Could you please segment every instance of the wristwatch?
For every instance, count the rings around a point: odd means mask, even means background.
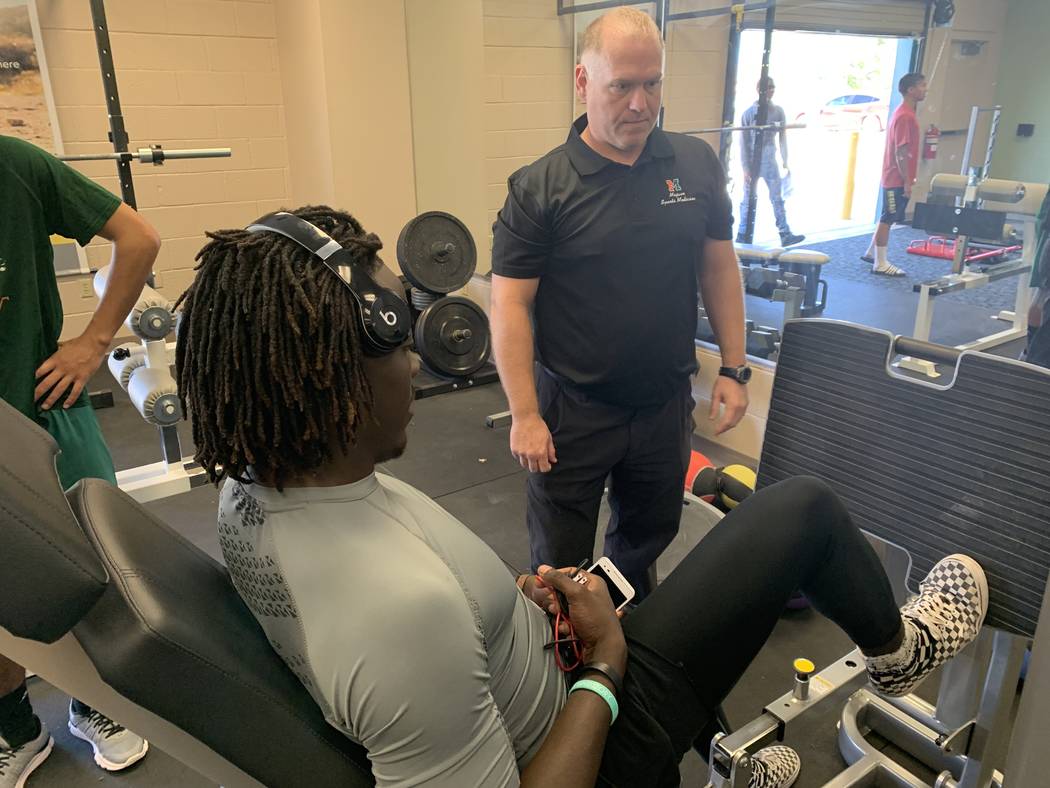
[[[719,367],[718,375],[728,377],[743,385],[747,384],[752,375],[752,369],[748,364],[735,367]]]

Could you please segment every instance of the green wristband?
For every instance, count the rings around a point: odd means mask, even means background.
[[[570,695],[577,690],[586,690],[592,692],[602,698],[607,704],[611,712],[611,717],[610,726],[616,721],[618,714],[618,704],[616,699],[612,692],[604,685],[597,681],[586,679],[581,679],[574,683],[569,692]]]

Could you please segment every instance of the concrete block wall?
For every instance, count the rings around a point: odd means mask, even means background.
[[[671,24],[667,40],[664,93],[665,118],[664,127],[670,131],[684,131],[702,128],[719,128],[721,124],[730,17],[726,15],[719,17],[677,21]],[[717,134],[703,137],[717,148],[718,142]]]
[[[242,226],[262,213],[286,206],[290,193],[284,111],[276,45],[273,0],[105,0],[119,92],[132,148],[160,143],[166,148],[231,147],[232,158],[171,161],[160,167],[133,163],[132,170],[139,208],[161,233],[163,246],[155,267],[158,290],[174,301],[192,280],[194,257],[205,241],[204,230]],[[70,154],[111,151],[107,115],[88,3],[65,0],[37,0],[43,39],[65,152]],[[81,333],[97,304],[87,275],[60,278],[65,318],[63,340]],[[77,163],[78,169],[119,196],[114,162]],[[96,241],[87,250],[90,265],[95,269],[109,261],[110,244]]]
[[[485,83],[485,177],[488,238],[477,238],[479,250],[479,272],[490,268],[491,226],[506,197],[506,183],[508,175],[564,142],[573,116],[573,64],[572,21],[569,16],[558,17],[554,0],[483,0]]]
[[[511,173],[563,142],[574,114],[585,110],[575,102],[572,80],[575,53],[573,16],[557,17],[554,0],[483,0],[485,60],[486,143],[485,152],[486,202],[490,227],[506,196],[506,179]],[[729,23],[728,17],[673,23],[668,40],[664,100],[666,109],[665,128],[673,131],[720,126]],[[578,31],[597,14],[579,14],[575,24]]]
[[[939,172],[959,173],[962,166],[962,157],[972,106],[989,106],[995,103],[998,83],[998,74],[1003,48],[1010,44],[1004,38],[1008,1],[1004,0],[956,0],[956,13],[951,27],[933,29],[926,48],[923,72],[928,77],[929,89],[927,100],[919,107],[918,120],[922,131],[932,123],[948,135],[942,136],[936,160],[920,162],[913,198],[917,201],[925,198],[931,178]],[[987,143],[987,125],[983,123],[979,127],[972,159],[979,162]],[[964,54],[962,44],[969,41],[980,42],[977,54]]]

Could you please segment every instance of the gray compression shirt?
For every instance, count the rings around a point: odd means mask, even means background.
[[[271,488],[227,480],[221,495],[218,523],[221,546],[235,586],[278,653],[301,680],[332,725],[367,748],[377,786],[518,786],[519,772],[536,753],[565,702],[566,686],[549,650],[542,649],[551,634],[546,615],[518,591],[505,565],[474,533],[421,492],[389,476],[377,474],[351,485],[323,488],[287,488],[282,494]]]

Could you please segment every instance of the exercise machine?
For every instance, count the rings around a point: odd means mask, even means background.
[[[417,399],[493,382],[499,378],[488,360],[492,348],[488,321],[482,309],[471,300],[447,294],[464,286],[476,268],[476,250],[468,229],[453,215],[428,211],[407,223],[398,240],[398,259],[409,283],[405,293],[412,305],[414,345],[427,371],[414,382]],[[117,472],[118,486],[141,504],[189,491],[208,482],[206,473],[194,460],[183,456],[177,426],[184,418],[171,370],[176,344],[165,340],[175,329],[177,318],[170,300],[147,284],[124,324],[140,341],[120,345],[109,354],[108,368],[144,420],[160,431],[161,461]],[[110,271],[108,264],[95,274],[93,285],[100,300],[105,293]]]
[[[922,341],[929,341],[936,298],[958,291],[981,287],[1002,279],[1017,278],[1014,309],[1000,311],[995,317],[1010,324],[1008,328],[957,346],[961,350],[980,350],[1025,337],[1027,333],[1027,314],[1030,296],[1026,274],[1031,271],[1034,263],[1037,218],[1048,185],[982,178],[977,168],[965,176],[939,173],[931,182],[931,196],[953,199],[955,204],[920,203],[916,205],[913,226],[955,238],[951,274],[913,285],[919,297],[912,337]],[[1023,250],[1020,259],[989,265],[983,261],[967,262],[970,238],[1001,238],[1006,220],[1022,226]],[[935,361],[906,357],[899,362],[900,367],[934,378],[940,377]]]
[[[888,785],[927,788],[931,785],[876,747],[867,737],[875,731],[934,772],[934,788],[1034,788],[1047,783],[1037,767],[1050,727],[1050,585],[1050,491],[1045,476],[1050,460],[1050,372],[1022,362],[895,337],[883,331],[827,320],[792,321],[785,329],[758,475],[759,488],[801,473],[817,475],[832,486],[859,525],[873,540],[905,549],[911,557],[906,576],[912,589],[938,559],[955,551],[973,556],[984,568],[989,579],[990,609],[980,638],[944,667],[937,702],[931,705],[912,695],[888,700],[862,688],[851,694],[841,713],[837,742],[847,767],[827,787]],[[758,718],[711,743],[709,787],[747,786],[752,752],[783,735],[792,722],[864,672],[863,658],[855,650],[816,673],[812,664],[795,663],[793,687],[766,707]],[[888,362],[899,353],[952,366],[952,383],[945,388],[893,372]],[[1010,723],[1024,653],[1032,637],[1035,641],[1016,724]],[[990,391],[995,391],[1000,407],[977,418],[964,415]]]
[[[365,750],[327,724],[315,702],[273,650],[233,588],[224,569],[124,493],[101,480],[85,479],[63,494],[54,471],[55,444],[45,431],[0,401],[0,428],[9,449],[0,459],[0,553],[5,559],[5,593],[0,602],[0,652],[154,742],[157,746],[227,788],[298,785],[358,787],[373,784]],[[979,712],[973,725],[950,741],[968,760],[949,778],[961,785],[986,786],[968,776],[995,763],[976,757],[996,730],[1012,740],[1004,773],[1008,788],[1034,788],[1045,775],[1026,776],[1050,730],[1050,625],[1040,621],[1050,550],[1050,492],[1044,483],[1050,452],[1050,371],[1009,360],[896,339],[883,332],[842,323],[810,320],[787,324],[758,479],[760,487],[803,471],[822,476],[838,491],[863,529],[910,549],[913,580],[947,551],[965,549],[986,567],[991,585],[993,645],[1015,637],[1036,639],[1015,732]],[[717,785],[746,785],[747,753],[767,738],[778,738],[789,723],[768,707],[760,720],[714,742],[711,781]],[[886,371],[893,352],[959,357],[954,386],[943,390]],[[807,698],[783,701],[803,711],[828,697],[822,682],[841,683],[833,672],[798,676],[808,684]],[[994,386],[1003,408],[979,420],[958,421],[956,415]],[[1007,683],[999,698],[1010,698],[1016,660],[1000,653],[991,661]],[[870,778],[890,767],[864,765]],[[880,463],[880,473],[858,473],[874,461]]]

